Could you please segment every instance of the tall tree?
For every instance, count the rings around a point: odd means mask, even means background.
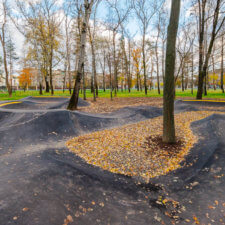
[[[68,109],[69,110],[76,110],[78,105],[79,93],[81,82],[83,72],[85,56],[86,39],[87,33],[87,29],[93,5],[95,1],[93,0],[84,0],[82,7],[84,12],[83,11],[82,23],[81,32],[81,36],[79,52],[79,56],[78,69],[77,71],[75,83],[72,95],[69,102]]]
[[[170,20],[168,28],[167,39],[166,59],[165,72],[164,92],[163,101],[163,142],[168,143],[175,143],[176,141],[175,133],[174,112],[174,90],[175,86],[174,77],[175,68],[176,50],[176,43],[178,26],[179,22],[180,8],[180,0],[172,0],[171,12],[170,16]]]
[[[222,34],[221,39],[221,88],[223,94],[224,92],[224,34]]]
[[[140,91],[142,85],[141,82],[140,70],[141,64],[141,48],[135,48],[137,49],[133,49],[132,54],[133,61],[136,74],[136,85],[137,91]]]
[[[61,39],[60,26],[63,20],[59,17],[60,9],[58,0],[45,0],[35,1],[29,0],[25,2],[24,1],[16,0],[19,15],[18,16],[19,19],[16,22],[15,15],[11,17],[14,23],[22,34],[25,35],[26,41],[29,47],[32,47],[35,57],[40,55],[41,59],[40,67],[40,71],[42,71],[46,85],[46,92],[49,92],[49,88],[51,88],[51,94],[54,95],[53,76],[53,70],[54,66],[58,64],[59,60],[56,56],[57,50],[58,52],[60,39]],[[21,21],[21,17],[23,22],[20,24],[18,21]],[[40,60],[40,58],[36,57],[36,60]]]
[[[224,1],[222,0],[212,0],[214,1],[206,0],[198,0],[198,18],[199,40],[199,65],[198,86],[197,99],[202,99],[203,89],[204,78],[206,77],[210,58],[215,40],[217,36],[225,21],[224,11],[222,13],[222,9],[224,5]],[[204,40],[205,36],[206,24],[208,20],[212,20],[212,26],[209,43],[204,54]],[[207,12],[209,12],[209,14],[207,17]]]
[[[8,0],[2,0],[0,4],[0,40],[2,48],[3,54],[3,60],[5,76],[6,85],[10,98],[12,95],[12,87],[10,83],[9,73],[7,55],[7,29],[8,21],[9,9]]]
[[[184,23],[181,28],[179,33],[180,33],[179,37],[178,38],[177,51],[179,58],[177,69],[177,72],[175,76],[175,84],[177,81],[179,76],[181,76],[181,80],[182,90],[183,92],[185,88],[184,80],[185,76],[185,70],[190,60],[191,52],[195,38],[195,33],[190,31],[193,24],[189,23]]]
[[[65,2],[64,6],[65,20],[65,40],[66,38],[65,44],[66,49],[65,58],[65,85],[66,83],[66,77],[68,77],[68,86],[70,94],[72,93],[71,88],[72,84],[71,83],[71,65],[72,47],[72,26],[73,18],[70,17],[71,11],[71,2]]]
[[[96,21],[97,23],[96,18],[97,11],[100,1],[101,0],[96,0],[96,4],[94,4],[93,9],[93,23],[92,28],[89,24],[88,29],[88,31],[91,48],[92,58],[92,76],[94,91],[93,93],[94,101],[96,101],[96,97],[98,97],[98,83],[97,79],[96,62]]]
[[[109,30],[113,31],[112,32],[113,52],[113,81],[114,79],[113,83],[114,95],[117,96],[118,82],[118,62],[116,48],[116,38],[118,34],[119,29],[123,23],[124,23],[128,16],[130,11],[129,1],[126,0],[126,3],[124,8],[124,3],[120,3],[122,2],[118,0],[107,0],[107,2],[109,5],[108,25]]]
[[[133,7],[135,11],[135,13],[139,23],[138,22],[142,35],[142,55],[143,65],[144,79],[144,83],[145,93],[147,96],[147,77],[146,58],[146,35],[147,35],[151,20],[155,14],[162,5],[162,1],[140,0],[139,1],[133,0]]]

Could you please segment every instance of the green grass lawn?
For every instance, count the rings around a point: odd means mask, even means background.
[[[39,92],[37,91],[15,91],[10,99],[7,92],[0,92],[0,101],[9,100],[17,100],[30,96],[39,96]],[[144,91],[140,92],[136,91],[137,90],[132,90],[130,94],[128,91],[118,92],[117,97],[146,97]],[[225,94],[222,93],[221,90],[208,90],[208,95],[203,98],[206,98],[225,99]],[[177,98],[182,97],[190,97],[194,99],[196,97],[196,93],[197,91],[195,89],[194,95],[191,95],[191,91],[187,90],[183,92],[179,89],[178,90],[177,88],[176,93]],[[69,91],[65,91],[64,93],[60,90],[56,90],[55,92],[55,96],[60,96],[69,97]],[[159,96],[156,89],[151,91],[148,91],[148,97],[162,97],[162,92]],[[103,90],[99,90],[99,97],[103,97],[110,98],[110,92],[108,89],[105,93]],[[87,98],[92,97],[90,90],[87,90]],[[51,96],[50,92],[49,94],[44,92],[43,96]],[[80,94],[81,98],[83,96],[81,92]]]

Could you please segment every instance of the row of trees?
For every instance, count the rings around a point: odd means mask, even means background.
[[[138,1],[130,0],[119,1],[115,0],[95,0],[92,6],[87,26],[87,46],[84,54],[85,66],[84,71],[90,71],[92,75],[91,87],[94,99],[98,96],[98,73],[103,73],[103,89],[106,90],[106,75],[110,76],[111,97],[116,96],[119,87],[131,90],[134,79],[137,90],[144,90],[146,94],[152,87],[153,76],[157,78],[157,89],[160,94],[165,75],[165,49],[167,34],[169,7],[164,1],[142,0]],[[63,2],[56,0],[25,1],[17,0],[12,1],[3,0],[1,7],[1,39],[6,85],[11,96],[10,74],[9,67],[13,62],[12,58],[15,54],[6,46],[9,39],[13,45],[10,35],[10,27],[15,26],[24,35],[25,39],[22,62],[23,68],[30,67],[38,69],[40,93],[42,95],[43,83],[47,92],[54,94],[53,79],[53,68],[60,68],[64,70],[64,87],[68,86],[71,93],[73,81],[72,71],[77,71],[79,66],[79,53],[81,42],[82,28],[85,12],[83,1],[72,0]],[[223,11],[224,5],[223,0],[218,1],[208,0],[193,0],[188,3],[184,3],[184,8],[182,12],[186,13],[180,21],[176,51],[175,84],[181,84],[183,90],[189,86],[192,90],[198,80],[198,94],[197,98],[201,98],[204,90],[206,92],[209,81],[208,71],[221,67],[221,81],[223,77],[224,21]],[[108,13],[103,19],[99,11],[104,9]],[[82,85],[85,93],[86,81],[82,75]],[[136,26],[137,32],[129,28],[130,24]],[[220,82],[222,91],[224,82]],[[16,10],[12,11],[13,6]]]

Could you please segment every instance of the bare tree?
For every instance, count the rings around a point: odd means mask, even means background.
[[[3,0],[1,1],[0,10],[0,41],[2,46],[3,56],[3,60],[5,75],[6,85],[8,92],[8,93],[11,98],[12,94],[12,88],[10,84],[9,72],[8,68],[7,55],[7,27],[8,19],[9,7],[8,2],[7,0]]]
[[[161,6],[163,1],[145,0],[138,0],[140,1],[133,0],[133,7],[135,11],[136,16],[139,22],[138,24],[139,24],[142,35],[142,57],[143,63],[144,79],[144,83],[145,93],[147,96],[147,77],[146,58],[146,35],[147,35],[151,20]]]
[[[121,4],[119,0],[107,0],[107,3],[108,1],[110,12],[109,10],[108,24],[108,28],[112,31],[113,51],[113,66],[114,72],[113,70],[114,80],[113,85],[114,91],[114,95],[117,96],[118,82],[118,70],[117,72],[118,61],[116,55],[116,39],[120,26],[124,23],[127,18],[130,11],[130,8],[129,3],[127,0],[126,8],[121,8],[123,4]]]
[[[176,48],[176,43],[178,26],[179,22],[180,6],[180,0],[172,0],[171,12],[170,16],[170,20],[168,28],[167,41],[166,59],[165,76],[164,90],[163,105],[163,142],[168,143],[175,143],[176,141],[175,133],[174,112],[174,74],[175,70]]]
[[[92,28],[89,24],[88,29],[88,31],[91,48],[92,58],[92,81],[94,89],[93,93],[93,97],[94,101],[96,101],[96,97],[98,97],[98,83],[97,79],[96,64],[96,45],[95,41],[96,37],[96,17],[98,6],[100,2],[100,0],[96,0],[96,4],[93,5],[93,24]]]
[[[71,64],[72,46],[72,35],[73,31],[72,28],[73,18],[72,18],[69,16],[71,12],[71,6],[70,2],[67,2],[69,3],[64,5],[65,21],[65,26],[66,44],[66,49],[65,66],[65,80],[66,82],[66,77],[68,74],[68,86],[70,94],[71,94],[71,85],[72,87],[71,80]]]
[[[180,34],[178,38],[177,51],[179,57],[178,65],[177,72],[175,76],[175,84],[177,81],[179,76],[181,76],[181,80],[182,90],[183,92],[185,88],[184,80],[185,72],[186,67],[190,60],[191,52],[195,39],[195,34],[194,32],[190,32],[191,28],[194,25],[191,23],[184,23],[180,30]]]
[[[103,90],[105,93],[106,89],[106,72],[107,56],[107,39],[103,37],[98,37],[97,40],[98,57],[98,59],[102,73],[102,80]]]
[[[157,83],[158,94],[160,94],[160,80],[159,75],[160,77],[159,72],[159,56],[158,47],[159,43],[160,31],[161,27],[160,29],[160,22],[161,18],[159,15],[159,20],[157,24],[157,34],[155,44],[155,49],[154,47],[155,52],[156,66]]]

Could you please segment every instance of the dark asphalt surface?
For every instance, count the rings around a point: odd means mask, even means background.
[[[70,112],[64,109],[69,99],[57,98],[26,98],[19,104],[8,105],[0,108],[0,225],[14,224],[23,225],[61,225],[65,224],[78,225],[112,224],[119,225],[170,224],[174,220],[176,224],[194,224],[194,215],[203,224],[225,224],[225,177],[225,115],[213,115],[205,119],[192,124],[193,131],[200,136],[200,140],[187,158],[184,168],[153,180],[148,184],[141,183],[140,178],[132,178],[110,173],[101,169],[87,164],[81,159],[68,151],[65,145],[65,141],[74,136],[98,130],[114,127],[147,119],[162,115],[162,110],[154,107],[128,107],[107,115],[101,115],[78,112]],[[200,109],[200,104],[176,101],[176,112],[195,110]],[[161,199],[168,199],[166,205],[161,204]],[[225,103],[220,103],[220,106],[225,108]],[[88,104],[81,100],[80,105]]]

